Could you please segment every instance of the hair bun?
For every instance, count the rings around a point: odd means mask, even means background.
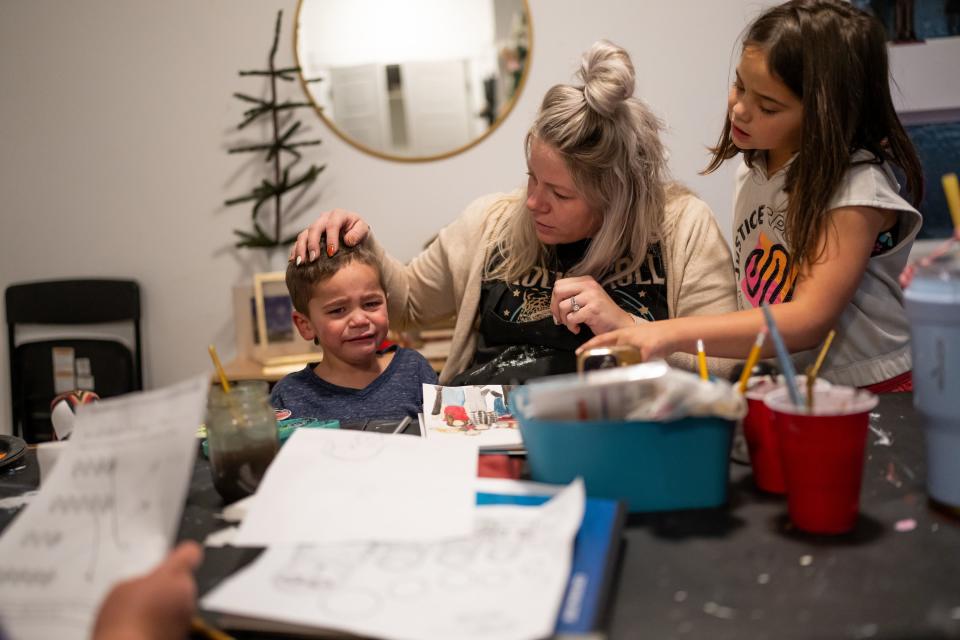
[[[599,40],[583,56],[579,75],[584,83],[583,92],[588,105],[599,114],[609,117],[615,113],[620,104],[633,95],[635,82],[635,72],[628,53],[622,48],[606,40]]]

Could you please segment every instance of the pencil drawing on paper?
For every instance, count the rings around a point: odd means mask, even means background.
[[[290,594],[301,594],[308,593],[317,597],[317,607],[333,614],[352,616],[368,615],[376,611],[381,605],[382,596],[369,588],[351,585],[350,580],[355,569],[367,560],[372,551],[371,545],[357,543],[356,545],[311,547],[303,545],[296,549],[288,562],[273,579],[277,589]]]
[[[344,461],[361,461],[375,458],[380,455],[387,443],[384,438],[372,437],[365,433],[358,432],[346,434],[342,437],[325,441],[321,453],[335,460]]]
[[[218,585],[201,600],[205,610],[242,618],[254,630],[259,624],[293,624],[299,629],[334,630],[363,637],[416,637],[437,640],[452,638],[484,640],[549,636],[556,624],[557,610],[569,577],[574,538],[584,512],[584,489],[580,480],[541,506],[492,505],[474,509],[473,525],[467,532],[426,542],[391,538],[383,540],[271,546],[250,565]]]
[[[421,543],[360,543],[341,545],[298,545],[271,579],[275,588],[287,596],[304,596],[316,599],[316,608],[330,614],[349,617],[373,616],[381,609],[412,597],[429,597],[434,594],[443,594],[448,597],[459,592],[463,597],[479,596],[487,589],[532,576],[547,576],[551,575],[550,532],[542,529],[548,520],[515,527],[506,527],[494,519],[481,519],[474,535],[429,545]]]
[[[6,584],[27,587],[46,587],[56,576],[56,571],[52,569],[23,569],[14,568],[10,569],[0,569],[0,584]]]
[[[71,478],[75,481],[75,492],[53,496],[48,508],[50,515],[67,517],[85,515],[91,518],[91,543],[89,547],[89,560],[84,575],[88,582],[93,580],[101,547],[101,528],[104,515],[107,519],[113,545],[120,549],[124,549],[128,546],[120,539],[120,527],[117,506],[117,483],[118,461],[115,455],[109,456],[93,456],[86,458],[81,457],[74,461],[70,471]],[[60,542],[61,536],[55,531],[31,531],[24,535],[20,545],[25,546],[37,543],[42,540]]]

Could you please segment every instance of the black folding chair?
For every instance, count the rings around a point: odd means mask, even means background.
[[[77,378],[103,398],[142,389],[141,330],[140,292],[138,284],[131,280],[89,279],[43,281],[11,285],[5,291],[5,302],[8,331],[8,351],[10,364],[11,400],[14,432],[29,442],[51,440],[53,436],[49,405],[55,395],[53,348],[72,349],[73,359],[88,359],[91,370]],[[133,323],[133,350],[118,339],[75,336],[16,342],[17,325],[89,325],[125,321]]]

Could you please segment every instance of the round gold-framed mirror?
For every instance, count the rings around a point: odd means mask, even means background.
[[[298,0],[294,47],[304,89],[320,116],[339,137],[363,151],[381,158],[411,162],[437,160],[457,154],[484,140],[508,115],[523,89],[531,61],[532,33],[528,0]]]

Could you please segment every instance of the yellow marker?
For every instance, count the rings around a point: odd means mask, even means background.
[[[808,411],[812,412],[813,408],[814,387],[816,378],[823,363],[836,334],[836,330],[831,330],[828,335],[822,347],[814,364],[807,370],[807,407]]]
[[[951,217],[953,221],[954,229],[960,233],[960,183],[958,183],[958,176],[954,173],[942,175],[942,183]]]
[[[697,344],[697,353],[700,376],[702,380],[707,381],[709,380],[709,376],[703,342],[702,339],[698,339]]]
[[[225,393],[230,393],[231,389],[224,370],[221,364],[214,345],[210,344],[208,348],[210,355],[220,380],[222,386]]]
[[[767,333],[767,329],[763,328],[758,334],[754,344],[751,349],[738,382],[738,389],[741,394],[745,393],[750,376],[753,369],[759,359],[761,349],[765,340]]]

